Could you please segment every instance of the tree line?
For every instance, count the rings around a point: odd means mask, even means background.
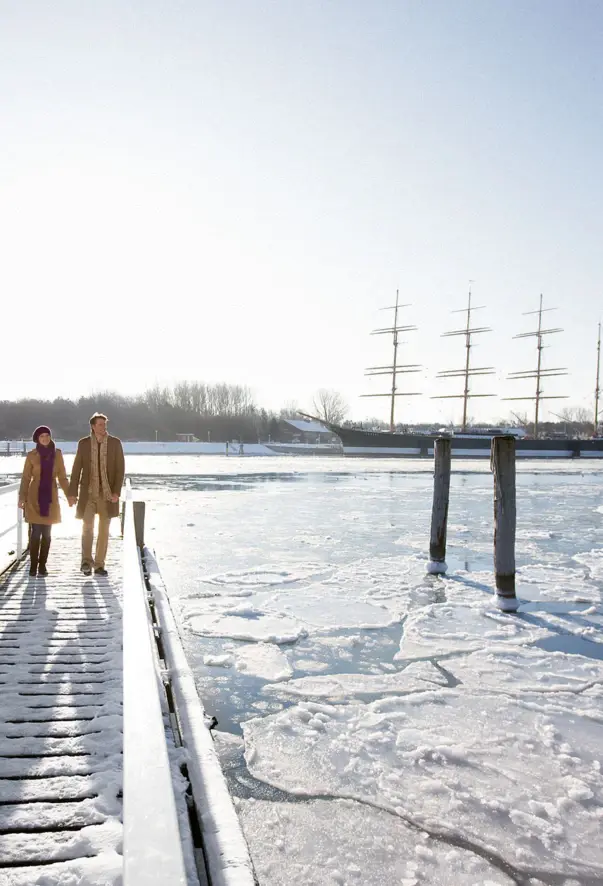
[[[75,399],[58,398],[51,400],[26,398],[13,401],[7,400],[0,401],[0,439],[11,440],[29,439],[35,427],[41,424],[50,425],[55,439],[75,440],[89,433],[89,418],[96,411],[104,413],[109,417],[111,432],[125,441],[143,440],[176,441],[179,434],[191,434],[201,441],[237,440],[250,443],[261,441],[287,439],[287,431],[283,424],[283,418],[300,418],[297,403],[291,402],[278,411],[267,410],[257,405],[249,388],[241,385],[182,381],[170,386],[156,385],[137,395],[125,396],[113,391],[102,391]],[[314,411],[324,419],[337,422],[344,417],[346,407],[339,393],[323,389],[317,393],[313,405]]]
[[[75,440],[89,433],[89,418],[96,410],[109,416],[109,431],[124,440],[176,441],[179,434],[192,434],[200,440],[222,441],[236,439],[246,442],[257,442],[258,438],[265,439],[278,433],[280,415],[257,407],[248,389],[238,385],[190,383],[183,382],[170,387],[155,386],[138,395],[125,396],[113,391],[102,391],[75,399],[57,398],[53,400],[25,399],[14,401],[0,401],[0,439],[28,439],[36,425],[45,424],[51,427],[55,439]]]

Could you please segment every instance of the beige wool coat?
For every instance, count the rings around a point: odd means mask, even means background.
[[[76,514],[77,519],[83,519],[86,506],[88,499],[91,469],[91,440],[89,435],[79,440],[70,480],[69,489],[69,495],[78,498]],[[125,461],[121,441],[116,437],[107,434],[107,477],[112,493],[120,495],[124,480],[125,472]],[[114,517],[119,515],[119,501],[117,502],[107,502],[107,516]]]
[[[41,473],[41,465],[40,456],[36,449],[29,452],[26,459],[23,471],[19,493],[19,501],[25,501],[24,519],[31,524],[51,525],[61,522],[61,513],[59,504],[57,482],[67,497],[69,489],[63,457],[61,449],[56,448],[55,453],[52,482],[52,499],[48,517],[41,516],[39,508],[38,497]]]

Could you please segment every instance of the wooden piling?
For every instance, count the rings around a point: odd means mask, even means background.
[[[136,543],[141,550],[144,546],[144,533],[145,511],[145,501],[132,501]]]
[[[491,466],[494,477],[494,561],[497,603],[498,608],[507,612],[515,612],[519,605],[515,591],[515,548],[516,526],[516,477],[515,454],[516,442],[514,436],[498,436],[492,438],[491,451]]]
[[[427,567],[427,572],[431,574],[442,574],[446,572],[447,566],[445,560],[451,465],[451,439],[447,437],[439,437],[434,440],[434,484],[429,554],[430,558]]]

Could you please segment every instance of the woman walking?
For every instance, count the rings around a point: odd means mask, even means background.
[[[51,540],[51,525],[62,521],[58,497],[57,480],[66,496],[68,495],[68,485],[64,462],[61,450],[56,448],[49,428],[41,425],[33,432],[33,440],[37,447],[28,453],[24,466],[19,494],[19,506],[24,509],[25,520],[30,524],[31,531],[29,547],[30,559],[30,576],[44,576],[48,575],[46,566]]]

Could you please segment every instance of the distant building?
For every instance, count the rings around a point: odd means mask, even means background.
[[[302,419],[283,419],[279,429],[281,438],[283,442],[301,443],[310,444],[318,444],[339,443],[339,438],[323,424],[317,421]]]
[[[176,438],[178,442],[184,442],[188,443],[193,442],[198,442],[198,438],[191,433],[177,433]]]

